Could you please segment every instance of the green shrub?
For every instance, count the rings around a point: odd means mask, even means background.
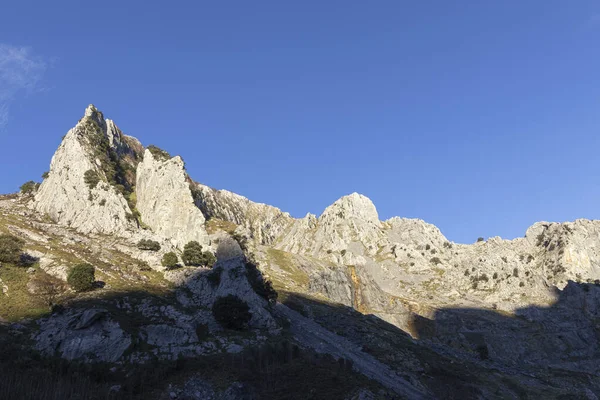
[[[21,266],[25,267],[29,267],[33,265],[40,260],[39,259],[39,258],[32,256],[31,255],[26,253],[22,253],[19,257],[19,262],[17,263]]]
[[[238,297],[234,295],[229,295],[227,296],[217,298],[212,307],[212,312],[215,319],[222,327],[227,329],[242,330],[246,327],[252,316],[246,303]]]
[[[190,241],[184,246],[184,250],[182,256],[182,260],[186,266],[205,266],[212,267],[216,261],[215,256],[211,252],[207,251],[203,252],[202,247],[197,241]]]
[[[37,183],[33,181],[29,181],[20,186],[20,192],[24,194],[31,194],[35,192],[39,186],[39,183]]]
[[[82,292],[92,290],[95,279],[95,269],[92,265],[88,264],[80,264],[73,267],[69,272],[67,278],[67,283],[77,292]]]
[[[87,170],[84,174],[84,181],[87,186],[91,189],[94,189],[100,181],[100,177],[96,171],[89,169],[91,170]]]
[[[41,179],[47,179],[49,176],[49,172],[47,171],[43,173],[41,177],[43,178]]]
[[[430,259],[430,262],[435,265],[437,265],[443,262],[438,257],[434,257]]]
[[[161,249],[159,242],[148,239],[142,239],[137,243],[137,247],[142,250],[157,251]]]
[[[23,250],[23,247],[25,243],[24,240],[9,234],[0,234],[0,262],[14,263],[18,263]]]
[[[217,260],[214,254],[208,251],[204,251],[206,252],[203,252],[203,265],[207,267],[213,267]]]
[[[486,240],[482,237],[479,237],[477,240],[477,242],[483,242]]]
[[[161,264],[169,270],[174,269],[178,267],[178,260],[177,255],[173,252],[167,252],[169,253],[165,253],[163,257],[162,256]]]
[[[202,246],[196,241],[190,241],[184,246],[184,250],[182,256],[182,260],[185,265],[192,266],[198,266],[202,265]]]

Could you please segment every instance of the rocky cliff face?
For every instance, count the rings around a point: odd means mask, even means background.
[[[103,115],[92,106],[89,106],[80,122],[67,133],[52,159],[48,178],[45,179],[35,197],[34,207],[37,211],[48,214],[52,219],[62,224],[75,228],[84,233],[124,234],[128,230],[134,229],[135,225],[130,216],[132,211],[123,195],[110,181],[114,176],[115,160],[109,156],[114,153],[135,158],[135,149],[128,142],[135,145],[135,141],[124,137],[112,121],[104,119]],[[88,171],[98,177],[98,183],[92,187],[85,182],[85,175]]]
[[[254,241],[263,244],[272,244],[284,231],[293,221],[289,214],[283,212],[277,208],[265,204],[255,203],[242,196],[236,194],[225,190],[217,190],[201,184],[193,183],[193,193],[197,205],[202,211],[207,218],[216,218],[222,220],[231,222],[248,230],[249,234]]]
[[[146,150],[144,154],[143,161],[138,164],[136,185],[137,203],[137,208],[141,214],[142,221],[157,234],[169,239],[177,246],[182,249],[184,245],[190,241],[194,240],[205,246],[209,245],[209,240],[204,226],[205,222],[203,214],[194,202],[185,171],[182,159],[178,157],[161,160],[154,157],[150,151]]]

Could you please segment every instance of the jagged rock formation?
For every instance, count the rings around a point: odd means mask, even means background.
[[[207,218],[217,218],[223,220],[232,222],[247,229],[252,239],[261,244],[272,244],[290,224],[293,220],[288,213],[283,212],[277,208],[264,204],[253,202],[244,197],[225,190],[216,190],[207,186],[196,183],[194,183],[193,190],[195,200],[197,205],[202,211]]]
[[[135,226],[130,217],[132,211],[123,195],[109,183],[110,178],[108,170],[115,172],[109,154],[111,150],[125,159],[135,156],[138,145],[134,139],[125,137],[112,121],[104,119],[103,115],[92,106],[88,106],[84,116],[75,127],[67,133],[52,159],[48,178],[44,180],[35,196],[34,208],[38,211],[49,215],[53,220],[77,229],[85,233],[93,233],[122,234]],[[85,171],[93,171],[101,180],[92,188],[87,186],[84,179]],[[99,147],[107,141],[105,148]]]
[[[143,161],[138,164],[137,169],[136,191],[137,197],[137,207],[145,224],[151,228],[157,234],[170,239],[172,243],[181,248],[190,241],[194,240],[203,245],[209,245],[208,236],[204,226],[205,220],[201,211],[195,206],[185,171],[182,159],[178,156],[170,159],[162,160],[155,158],[150,151],[145,150]]]

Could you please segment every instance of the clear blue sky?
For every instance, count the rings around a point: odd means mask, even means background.
[[[88,103],[94,103],[126,133],[183,157],[194,180],[277,206],[297,217],[309,212],[318,214],[338,197],[356,191],[374,200],[382,220],[392,216],[417,217],[437,225],[451,241],[472,242],[479,236],[519,237],[536,220],[559,221],[600,217],[600,4],[596,1],[278,1],[164,2],[118,1],[86,2],[6,0],[0,11],[0,192],[14,192],[24,181],[41,178],[62,136],[78,121]]]

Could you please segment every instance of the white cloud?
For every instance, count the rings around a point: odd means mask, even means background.
[[[32,54],[30,48],[12,46],[0,43],[0,130],[6,126],[9,118],[10,106],[19,96],[28,94],[37,90],[43,75],[47,67],[47,63],[39,57]]]

